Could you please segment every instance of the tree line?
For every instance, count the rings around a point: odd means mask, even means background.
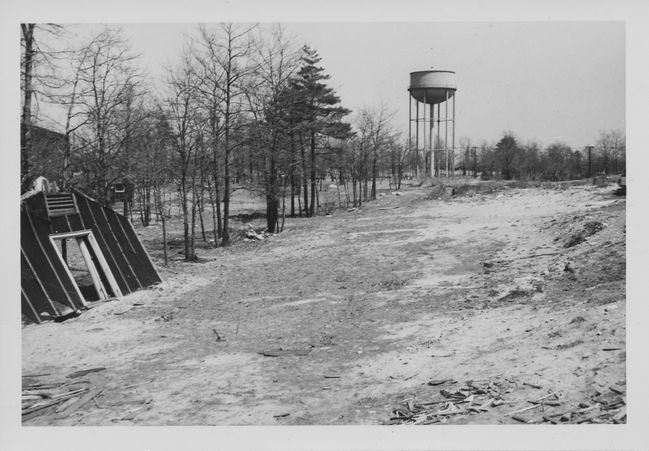
[[[145,227],[156,217],[161,221],[166,244],[166,224],[175,206],[182,218],[185,260],[194,260],[197,238],[223,247],[231,241],[230,219],[234,191],[245,188],[265,197],[267,230],[272,234],[282,230],[285,216],[311,217],[336,207],[357,207],[376,198],[380,178],[389,178],[391,188],[399,190],[403,177],[414,175],[419,153],[409,149],[393,124],[394,112],[385,104],[352,111],[342,106],[316,49],[290,41],[282,27],[238,24],[199,25],[186,39],[177,64],[167,69],[164,81],[153,84],[139,66],[139,55],[135,54],[119,29],[105,27],[83,43],[56,48],[47,43],[66,37],[66,27],[49,24],[21,24],[21,81],[22,95],[21,134],[21,192],[27,191],[33,179],[41,174],[57,182],[62,189],[79,188],[107,205],[111,199],[111,185],[127,176],[134,186],[138,218]],[[491,178],[564,179],[585,176],[586,155],[558,142],[543,150],[535,143],[520,145],[510,132],[495,145],[474,146],[465,137],[450,166],[455,172]],[[590,153],[589,171],[614,171],[624,167],[624,136],[618,132],[604,132]],[[46,102],[58,106],[59,145],[38,149],[34,144],[38,122],[44,114],[38,107]],[[320,199],[324,187],[335,193],[334,198]]]
[[[522,145],[512,132],[508,132],[494,145],[483,141],[479,146],[473,146],[470,140],[462,138],[456,159],[456,169],[461,170],[463,175],[480,176],[485,179],[561,181],[585,178],[603,174],[620,174],[626,171],[626,144],[625,135],[620,130],[601,131],[592,145],[576,150],[561,142],[555,142],[544,148],[534,140]]]

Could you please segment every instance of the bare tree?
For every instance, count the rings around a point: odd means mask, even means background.
[[[84,113],[86,126],[83,131],[87,168],[90,172],[92,190],[102,202],[109,203],[109,184],[124,174],[128,161],[127,153],[131,132],[137,121],[133,114],[134,103],[143,93],[141,89],[141,77],[134,63],[136,58],[130,51],[129,45],[121,38],[119,30],[105,29],[95,36],[80,57],[78,76],[78,105]]]
[[[607,175],[612,168],[616,173],[617,171],[618,161],[624,156],[626,146],[624,134],[618,130],[611,131],[601,131],[596,142],[596,148],[599,154],[601,170]]]
[[[224,72],[217,59],[217,55],[220,51],[216,41],[216,36],[204,26],[199,26],[200,37],[194,41],[197,47],[193,49],[193,57],[196,62],[198,100],[207,120],[206,134],[210,151],[210,159],[208,165],[209,177],[207,177],[208,195],[212,211],[213,234],[216,247],[223,234],[222,223],[221,196],[220,189],[222,182],[222,176],[220,171],[223,166],[220,162],[222,158],[220,150],[220,144],[224,130],[221,109],[224,100],[222,87]]]
[[[376,200],[377,181],[380,159],[386,154],[394,140],[395,136],[395,132],[391,123],[396,113],[394,111],[390,111],[385,103],[381,103],[379,107],[375,108],[364,108],[359,111],[357,124],[361,138],[362,144],[367,151],[367,155],[371,160],[371,169],[371,174],[365,174],[365,186],[364,188],[366,200]],[[368,196],[368,190],[367,186],[369,178],[371,178],[371,189]]]
[[[291,78],[297,70],[299,59],[298,52],[285,37],[284,31],[279,25],[270,31],[270,43],[264,43],[261,38],[257,39],[253,54],[256,69],[256,77],[252,79],[247,94],[254,120],[254,126],[250,132],[259,154],[259,159],[262,167],[266,205],[267,230],[272,233],[278,232],[280,200],[286,193],[280,193],[282,179],[286,181],[291,169],[292,158],[291,152],[287,151],[293,138],[291,115],[293,106],[289,86]]]
[[[234,152],[241,147],[242,140],[240,132],[245,122],[242,118],[245,114],[245,92],[246,80],[254,71],[254,67],[251,63],[250,56],[252,47],[251,32],[255,26],[229,24],[221,24],[216,32],[203,27],[201,31],[201,38],[208,51],[208,57],[212,59],[221,74],[220,81],[217,85],[221,92],[220,115],[222,119],[223,173],[223,218],[222,245],[226,245],[230,242],[229,227],[230,200],[232,190],[231,183],[231,177]]]
[[[32,138],[32,127],[35,114],[34,107],[34,102],[38,102],[37,93],[47,98],[50,90],[59,88],[62,82],[59,77],[55,60],[61,52],[43,44],[47,37],[56,37],[61,35],[64,29],[60,25],[50,24],[21,23],[21,81],[22,99],[20,144],[21,142],[21,192],[26,192],[34,176],[32,168],[33,147]]]
[[[192,66],[190,57],[186,56],[182,64],[170,73],[168,82],[169,88],[169,94],[165,101],[165,111],[175,154],[176,179],[183,218],[184,251],[185,261],[192,261],[196,259],[193,236],[190,232],[190,218],[189,195],[192,188],[189,182],[195,169],[192,165],[198,142],[197,137],[200,124],[197,108],[196,97],[196,75]]]

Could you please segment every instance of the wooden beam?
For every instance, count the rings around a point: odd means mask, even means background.
[[[104,243],[110,257],[113,261],[114,265],[126,287],[130,292],[130,287],[127,280],[121,270],[120,266],[114,256],[101,230],[97,224],[96,229],[98,233],[98,237],[102,239]],[[93,222],[96,223],[96,219],[89,203],[89,198],[83,194],[82,196],[85,202],[86,207],[91,217]],[[88,229],[83,219],[80,208],[80,219],[84,228],[84,229]]]
[[[105,211],[105,207],[100,205],[99,207],[107,224],[108,228],[125,260],[130,271],[131,272],[140,288],[144,288],[137,275],[137,274],[132,267],[122,247],[120,242],[115,233],[109,221]]]
[[[28,305],[30,309],[31,310],[36,323],[39,324],[42,322],[32,303],[27,294],[23,289],[21,286],[21,293]]]
[[[85,243],[84,237],[77,237],[77,242],[87,266],[96,289],[101,299],[106,299],[109,297],[96,269],[94,263]]]
[[[66,273],[70,279],[75,290],[79,296],[84,306],[87,306],[87,302],[80,290],[67,264],[63,258],[62,254],[58,252],[58,249],[54,241],[56,238],[50,234],[50,240],[53,246],[57,252],[56,252],[59,257],[60,261],[63,266]]]
[[[153,269],[153,270],[160,281],[162,281],[163,280],[154,264],[153,265],[153,260],[152,260],[148,251],[142,242],[139,242],[139,245],[145,254]],[[132,224],[128,219],[129,218],[124,218],[130,228],[133,235],[137,237],[134,226]]]
[[[118,284],[103,254],[96,241],[92,232],[89,232],[87,237],[91,248],[95,255],[110,285],[112,290],[115,297],[119,297],[123,296]]]
[[[27,255],[24,251],[21,244],[21,252],[34,276],[39,286],[43,292],[54,313],[60,316],[61,312],[55,307],[44,285],[40,279],[37,272],[36,272]]]
[[[52,263],[36,230],[29,212],[25,212],[27,217],[31,228],[34,233],[34,235],[39,246],[44,255],[46,260],[54,273],[57,280],[61,286],[66,296],[69,303],[73,310],[77,310],[77,307],[72,300],[56,269]]]

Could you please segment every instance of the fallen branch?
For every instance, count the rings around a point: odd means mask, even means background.
[[[543,405],[540,403],[528,407],[513,411],[506,414],[504,415],[506,416],[510,416],[527,411],[528,411],[539,407]]]

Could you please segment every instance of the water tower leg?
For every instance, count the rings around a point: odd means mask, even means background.
[[[440,109],[440,105],[438,102],[437,107],[437,137],[436,142],[438,147],[439,146],[440,136],[440,128],[441,130],[440,121],[441,113]],[[441,163],[440,165],[440,172],[441,170]],[[440,175],[441,177],[441,172]]]
[[[455,171],[454,159],[455,143],[455,94],[453,97],[453,108],[452,129],[452,141],[453,167],[454,173]]]
[[[415,124],[415,150],[416,172],[416,179],[420,181],[421,175],[420,167],[419,148],[419,102],[417,99],[415,103],[416,107],[415,117],[416,115]]]
[[[430,147],[430,170],[431,178],[435,178],[435,145],[433,135],[434,137],[434,105],[431,104],[430,107],[430,130],[429,130],[431,146]]]
[[[446,158],[446,177],[449,177],[449,162],[448,139],[448,91],[445,92],[446,97],[445,104],[445,139],[444,146]]]
[[[407,155],[409,155],[410,156],[412,148],[411,143],[412,145],[412,97],[409,92],[408,98],[409,96],[409,117],[408,125],[409,127],[408,132],[408,136]]]

